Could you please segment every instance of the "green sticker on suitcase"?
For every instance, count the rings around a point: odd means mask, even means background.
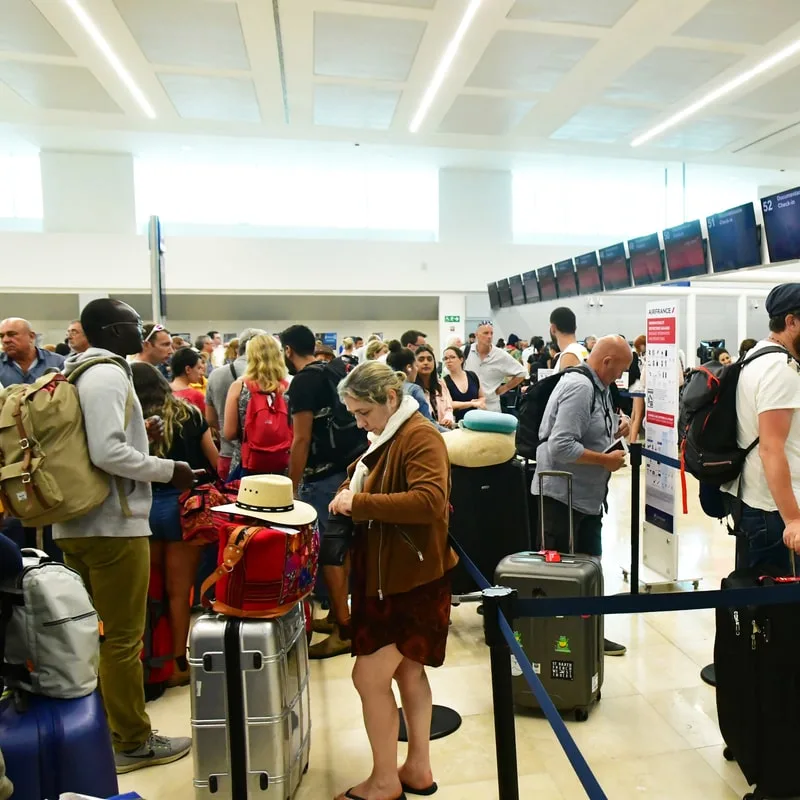
[[[562,635],[557,639],[555,646],[555,653],[563,653],[567,654],[571,653],[568,637]]]

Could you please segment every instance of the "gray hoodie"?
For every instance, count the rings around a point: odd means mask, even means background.
[[[117,494],[117,481],[109,476],[110,494],[103,504],[80,518],[52,526],[54,539],[86,537],[143,537],[151,534],[148,520],[152,498],[150,482],[169,482],[172,478],[175,462],[151,456],[141,406],[132,386],[130,367],[111,352],[98,348],[91,348],[83,353],[69,356],[64,369],[66,376],[84,360],[101,357],[117,359],[125,371],[115,364],[99,364],[89,369],[77,379],[77,387],[84,419],[90,458],[97,467],[113,476],[122,478],[131,512],[131,517],[124,516]],[[125,428],[125,409],[131,392],[133,400],[129,423]]]

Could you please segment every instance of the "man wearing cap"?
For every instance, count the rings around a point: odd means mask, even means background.
[[[741,517],[737,526],[743,546],[738,549],[737,567],[773,565],[790,575],[791,569],[788,547],[800,553],[800,380],[800,282],[775,287],[768,296],[765,305],[769,320],[770,337],[761,341],[747,354],[737,387],[736,404],[739,447],[748,448],[757,439],[759,444],[747,456],[741,476]],[[736,497],[740,489],[739,479],[723,487],[724,492]],[[786,352],[776,352],[753,358],[762,348],[780,346]]]

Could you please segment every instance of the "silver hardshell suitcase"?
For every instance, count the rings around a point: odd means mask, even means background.
[[[576,720],[586,720],[591,707],[600,699],[603,680],[604,640],[603,619],[600,615],[591,617],[517,618],[513,626],[517,638],[557,709],[574,713]],[[574,553],[574,531],[570,523],[569,540],[570,554],[559,554],[560,561],[548,560],[543,552],[523,552],[509,556],[499,563],[495,575],[495,584],[518,590],[518,598],[550,597],[603,596],[604,588],[602,567],[599,558]],[[536,709],[539,705],[517,665],[512,662],[514,703],[518,706]],[[539,472],[540,494],[538,539],[544,551],[544,539],[542,509],[542,478],[547,477],[561,477],[568,481],[568,506],[572,508],[572,473],[558,472]]]
[[[274,619],[240,619],[214,614],[203,615],[196,622],[190,635],[190,654],[195,797],[201,799],[245,800],[257,797],[285,800],[293,796],[309,764],[310,730],[308,652],[302,604],[281,617]]]

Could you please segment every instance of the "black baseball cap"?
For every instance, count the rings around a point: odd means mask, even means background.
[[[770,318],[777,317],[781,317],[794,312],[800,311],[800,283],[786,283],[773,288],[766,299],[765,306],[767,313]]]

